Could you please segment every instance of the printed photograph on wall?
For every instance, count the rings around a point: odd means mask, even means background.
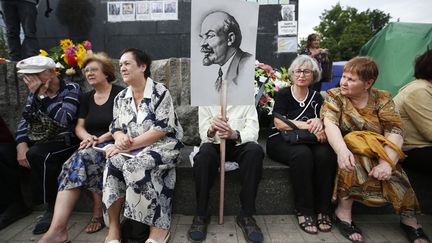
[[[164,3],[164,7],[165,19],[170,20],[168,19],[173,19],[173,20],[178,18],[178,5],[177,7],[178,2],[176,1],[165,1]]]
[[[149,2],[145,2],[141,1],[140,2],[136,2],[136,20],[148,20],[152,17],[150,17],[150,13]]]
[[[135,2],[123,2],[122,5],[122,20],[125,21],[131,21],[135,20]]]
[[[174,0],[134,1],[127,1],[107,0],[107,21],[110,22],[143,21],[149,21],[172,20],[178,20],[178,0]]]
[[[295,19],[295,5],[289,4],[291,5],[281,5],[281,16],[283,21],[294,21]]]
[[[226,80],[227,88],[227,105],[237,105],[254,104],[254,75],[256,39],[258,18],[258,4],[250,2],[227,0],[211,1],[213,0],[192,1],[191,28],[191,105],[220,105],[220,94],[222,79]]]
[[[108,13],[107,17],[109,22],[116,22],[121,21],[121,16],[122,16],[120,12],[121,8],[121,3],[115,2],[109,2],[107,5],[107,9]]]

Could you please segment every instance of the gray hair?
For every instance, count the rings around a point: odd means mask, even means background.
[[[305,64],[311,66],[312,68],[313,73],[313,77],[312,84],[318,82],[321,78],[321,71],[316,60],[313,58],[307,55],[300,55],[296,57],[291,64],[288,70],[289,73],[292,74],[294,70],[298,69],[301,66]]]

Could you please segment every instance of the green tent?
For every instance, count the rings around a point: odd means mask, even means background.
[[[362,47],[359,55],[372,57],[378,64],[380,74],[374,86],[376,88],[390,91],[394,97],[402,86],[414,79],[414,64],[415,58],[423,53],[427,50],[432,48],[432,24],[408,23],[394,22],[388,24]]]

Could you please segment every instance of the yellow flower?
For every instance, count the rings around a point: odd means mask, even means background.
[[[77,45],[78,49],[76,53],[76,59],[79,67],[82,68],[83,61],[86,56],[87,49],[86,51],[85,47],[81,44],[79,44]]]
[[[40,48],[40,52],[39,56],[43,56],[47,57],[48,55],[48,54],[45,50],[41,49]]]
[[[66,48],[74,45],[72,41],[69,39],[64,39],[60,41],[60,45],[63,50],[67,49]]]

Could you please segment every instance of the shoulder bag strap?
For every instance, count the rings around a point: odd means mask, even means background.
[[[273,116],[281,120],[293,129],[295,130],[299,130],[299,128],[292,122],[284,116],[278,113],[273,112]]]

